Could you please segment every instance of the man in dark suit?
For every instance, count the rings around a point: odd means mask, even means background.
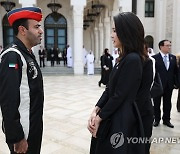
[[[45,67],[45,60],[44,62],[45,54],[45,49],[41,48],[43,47],[41,45],[38,53],[39,55],[39,63],[41,68],[42,66]]]
[[[163,115],[162,120],[163,118],[163,124],[171,128],[174,128],[170,121],[171,105],[171,100],[172,94],[175,84],[175,77],[177,74],[177,67],[176,56],[172,55],[170,52],[171,46],[171,42],[168,40],[163,40],[159,42],[159,46],[160,52],[157,54],[153,56],[156,62],[155,64],[156,68],[156,70],[159,74],[162,82],[163,87],[163,91],[164,91],[162,95],[154,98],[154,112],[155,116],[154,127],[156,127],[158,126],[161,119],[161,112],[160,108],[161,102],[161,98],[164,98],[162,99],[163,103]]]

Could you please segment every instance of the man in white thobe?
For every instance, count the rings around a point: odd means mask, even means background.
[[[87,74],[89,75],[93,75],[94,73],[94,56],[91,50],[87,55],[86,57],[87,61]]]
[[[154,55],[155,55],[154,50],[152,48],[148,48],[148,54],[150,57]]]
[[[112,59],[113,66],[113,68],[116,62],[116,60],[119,56],[118,52],[118,48],[114,49],[114,50],[112,54],[113,60]]]
[[[72,67],[73,65],[72,51],[72,49],[68,44],[67,49],[67,67]]]

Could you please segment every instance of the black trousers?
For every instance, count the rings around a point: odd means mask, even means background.
[[[67,64],[67,58],[63,58],[64,64],[65,67]]]
[[[163,98],[163,118],[162,116],[163,121],[170,121],[170,114],[172,105],[171,101],[172,93],[173,89],[170,89],[167,85],[164,89],[164,92],[162,96],[157,97],[153,99],[154,101],[154,109],[155,121],[159,122],[161,119],[161,112],[160,108],[161,102],[161,98]]]
[[[149,114],[141,116],[143,125],[145,138],[150,139],[152,135],[153,122],[154,120],[153,113],[151,114]],[[151,142],[147,142],[146,144],[145,142],[145,154],[150,154],[150,150]]]
[[[45,65],[44,58],[40,57],[40,67],[43,67],[41,66],[45,67]]]

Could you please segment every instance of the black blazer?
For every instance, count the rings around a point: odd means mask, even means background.
[[[176,82],[175,80],[178,72],[177,65],[176,56],[175,56],[171,54],[169,54],[169,60],[170,62],[169,69],[167,70],[163,61],[163,59],[160,53],[157,54],[152,57],[155,59],[156,63],[155,62],[156,71],[159,72],[163,87],[165,89],[166,86],[168,85],[171,90],[175,89],[174,88],[174,84],[175,86]]]
[[[98,140],[98,143],[96,147],[96,153],[98,154],[102,153],[105,154],[109,154],[114,153],[112,154],[127,153],[136,153],[141,154],[144,149],[144,145],[138,144],[137,143],[135,147],[133,144],[128,144],[126,138],[124,145],[114,150],[110,141],[112,134],[121,133],[125,136],[133,137],[142,137],[144,132],[143,133],[143,128],[142,124],[135,100],[141,83],[142,75],[142,62],[140,56],[136,53],[130,53],[122,59],[119,64],[116,64],[111,73],[110,77],[109,82],[104,92],[96,105],[101,108],[99,115],[103,120],[100,124],[100,126],[98,130],[99,132],[103,131],[103,122],[107,121],[107,119],[110,119],[111,127],[110,125],[109,130],[106,130],[107,134],[106,133],[106,138],[102,140]]]
[[[100,115],[102,119],[105,119],[115,112],[116,110],[128,101],[135,101],[135,98],[141,82],[142,74],[142,63],[140,57],[135,53],[130,53],[132,54],[128,54],[125,58],[121,59],[120,63],[114,67],[110,76],[109,82],[104,92],[98,102],[97,105],[98,106],[102,109]]]

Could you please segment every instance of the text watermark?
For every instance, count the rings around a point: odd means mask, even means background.
[[[111,143],[113,148],[117,148],[123,145],[125,140],[127,140],[127,143],[130,144],[130,143],[133,144],[160,144],[162,143],[167,144],[180,144],[180,137],[151,137],[150,139],[145,137],[127,137],[125,138],[123,133],[121,132],[117,133],[115,133],[111,136],[110,140],[110,144]]]

